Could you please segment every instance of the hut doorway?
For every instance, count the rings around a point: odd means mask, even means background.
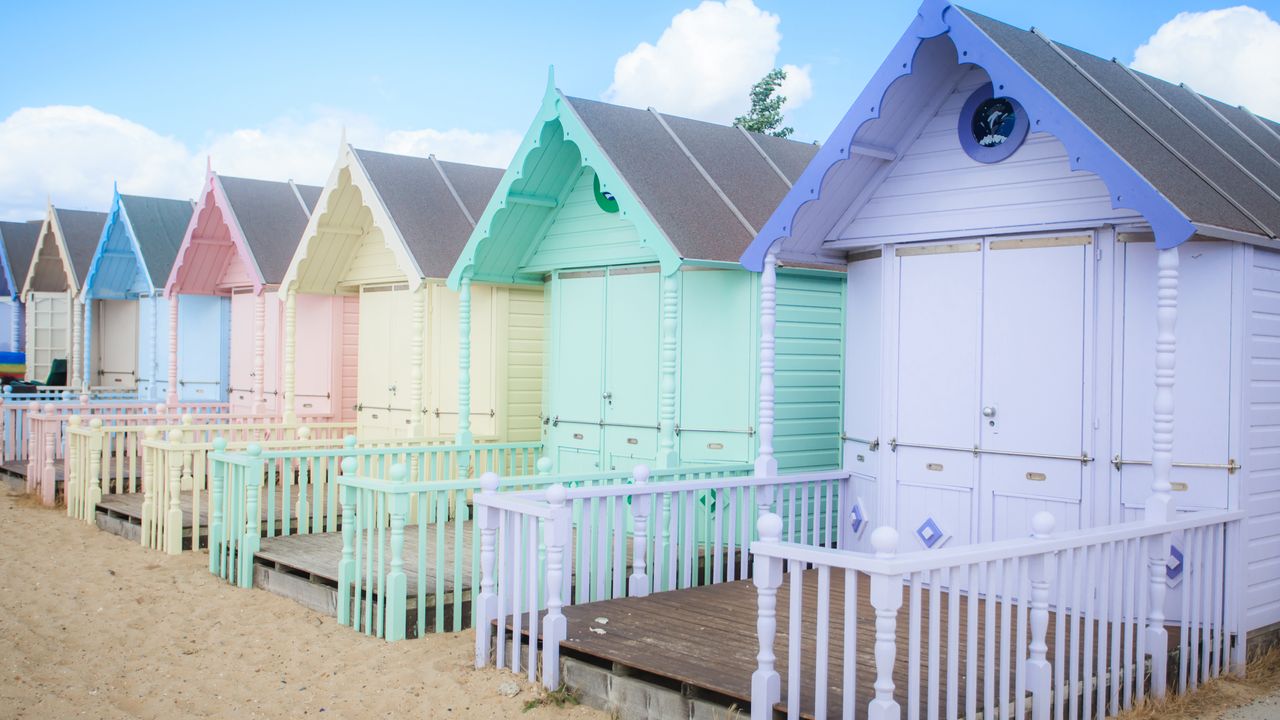
[[[897,527],[925,548],[1026,536],[1028,518],[1038,510],[1052,511],[1063,531],[1081,526],[1085,483],[1094,461],[1090,456],[1091,434],[1085,430],[1086,367],[1084,359],[1092,344],[1092,239],[1088,234],[1067,237],[995,239],[900,247],[895,252],[897,291],[897,396],[885,399],[896,420],[892,446],[897,486]]]

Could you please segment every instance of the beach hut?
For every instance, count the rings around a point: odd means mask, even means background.
[[[168,323],[170,347],[177,348],[168,365],[168,401],[229,400],[233,412],[275,413],[281,410],[280,391],[281,305],[273,291],[280,281],[321,190],[316,186],[220,176],[209,169],[176,259],[165,284],[165,295],[170,299]],[[316,337],[309,359],[320,363],[331,348],[341,346],[334,336]],[[326,378],[318,387],[305,389],[308,394],[323,399],[335,384]],[[329,412],[317,404],[308,414]],[[331,302],[319,310],[337,308]]]
[[[286,325],[286,347],[316,348],[330,330],[328,318],[303,317],[305,304],[332,301],[344,310],[340,326],[348,354],[336,359],[342,382],[332,385],[355,411],[362,436],[451,438],[460,433],[512,442],[538,439],[542,364],[542,289],[503,283],[480,285],[471,292],[466,311],[472,319],[464,344],[458,341],[459,298],[444,282],[502,174],[499,169],[356,149],[344,144],[284,279],[281,292],[287,313],[297,305],[297,321]],[[297,392],[300,400],[309,373],[330,371],[308,351],[307,362],[294,362],[302,353],[286,351],[285,393]],[[468,357],[470,410],[459,405],[459,354]]]
[[[16,222],[0,221],[0,267],[2,271],[0,294],[0,303],[8,307],[0,307],[0,351],[21,353],[24,347],[23,320],[23,306],[21,290],[26,271],[30,264],[40,229],[41,221]]]
[[[1177,511],[1245,510],[1244,536],[1226,556],[1241,563],[1223,602],[1241,611],[1246,631],[1280,622],[1280,524],[1277,411],[1280,257],[1280,124],[1176,85],[947,3],[930,0],[742,258],[748,269],[769,271],[775,263],[840,261],[848,266],[845,459],[870,524],[895,526],[906,550],[1025,538],[1037,511],[1050,512],[1060,532],[1138,520],[1165,522]],[[1175,538],[1173,545],[1154,548],[1151,568],[1169,566],[1169,582],[1177,582],[1189,541]],[[1093,587],[1112,581],[1100,576],[1084,578]]]
[[[640,462],[669,468],[684,463],[743,463],[755,457],[758,436],[755,412],[756,342],[761,284],[737,264],[738,256],[815,152],[816,146],[664,114],[564,96],[550,79],[536,117],[448,278],[465,299],[473,282],[512,284],[546,292],[548,330],[542,437],[559,473],[625,470]],[[843,272],[795,266],[778,274],[779,337],[777,456],[782,467],[794,470],[838,465],[840,438]]]
[[[116,188],[110,213],[104,226],[81,293],[85,328],[83,368],[92,385],[121,389],[136,389],[140,400],[165,400],[169,361],[168,302],[163,289],[192,214],[191,201],[120,194]]]
[[[67,385],[79,388],[83,383],[80,350],[83,318],[78,298],[107,215],[104,213],[56,208],[50,203],[40,229],[32,259],[25,273],[22,286],[25,309],[27,379],[45,382],[56,359],[67,364]]]

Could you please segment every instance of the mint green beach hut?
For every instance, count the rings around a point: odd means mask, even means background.
[[[449,276],[449,286],[467,296],[472,282],[541,286],[546,294],[547,344],[544,354],[542,437],[547,453],[560,473],[624,470],[642,462],[658,467],[754,461],[758,447],[757,393],[760,387],[759,315],[762,279],[735,262],[817,150],[816,146],[680,117],[564,96],[551,81],[532,125]],[[773,453],[780,469],[789,471],[838,467],[840,454],[844,274],[829,267],[782,267],[777,274],[776,424]]]

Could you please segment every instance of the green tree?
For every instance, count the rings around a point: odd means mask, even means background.
[[[751,107],[748,114],[735,118],[733,125],[749,131],[785,138],[793,133],[793,128],[782,126],[784,119],[782,108],[787,98],[777,93],[787,76],[782,68],[775,68],[765,75],[761,80],[754,84],[750,93]]]

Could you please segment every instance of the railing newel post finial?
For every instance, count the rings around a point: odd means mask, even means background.
[[[1057,553],[1045,552],[1034,556],[1030,563],[1031,600],[1030,609],[1030,637],[1027,664],[1027,688],[1032,694],[1032,720],[1049,720],[1051,709],[1052,666],[1047,657],[1047,632],[1049,621],[1049,582],[1053,575],[1050,564]],[[1057,522],[1052,513],[1041,511],[1033,516],[1031,522],[1034,540],[1045,540],[1050,538]]]
[[[547,608],[543,623],[542,674],[544,687],[552,691],[559,687],[559,645],[567,636],[567,621],[562,611],[563,603],[562,590],[564,582],[564,553],[569,542],[570,524],[570,508],[566,505],[567,491],[563,484],[557,483],[547,488],[546,499],[551,511],[551,516],[547,529],[550,537],[547,543],[546,578]]]
[[[160,436],[160,429],[155,426],[149,426],[143,430],[142,456],[143,460],[143,476],[142,480],[144,496],[141,525],[140,542],[143,547],[151,547],[155,527],[157,523],[156,508],[157,489],[166,481],[164,468],[156,468],[154,462],[154,453],[148,444],[154,442]]]
[[[874,685],[874,696],[868,705],[867,720],[896,720],[901,717],[901,707],[894,698],[895,686],[893,676],[896,654],[897,630],[897,615],[903,603],[903,575],[899,573],[870,573],[870,599],[875,612],[875,640],[874,653],[876,677]],[[871,544],[878,559],[891,559],[895,556],[899,542],[898,532],[892,526],[880,526],[871,534]]]
[[[536,463],[536,474],[541,477],[546,477],[551,475],[553,470],[554,464],[550,457],[546,456],[541,456]]]
[[[56,467],[54,459],[56,448],[56,439],[54,430],[41,429],[44,436],[44,463],[41,478],[41,497],[44,505],[51,506],[56,502]]]
[[[354,476],[357,468],[356,458],[348,456],[340,464],[342,474],[337,480],[340,489],[341,501],[341,531],[343,544],[338,576],[337,609],[337,619],[340,624],[349,626],[353,625],[352,606],[355,600],[352,596],[355,572],[354,550],[356,538],[356,519],[354,513],[358,490],[355,486],[347,484],[343,481]]]
[[[751,720],[773,720],[773,706],[781,699],[781,680],[776,668],[776,657],[774,650],[777,628],[776,610],[778,588],[782,585],[783,562],[781,558],[767,555],[757,551],[754,555],[753,583],[757,589],[757,632],[758,640],[757,667],[752,676],[751,703]],[[764,511],[755,523],[760,538],[753,546],[780,544],[783,524],[779,515]]]
[[[95,523],[96,507],[101,501],[103,496],[102,477],[101,469],[104,446],[104,434],[103,423],[100,418],[94,417],[89,422],[91,433],[88,450],[89,454],[87,484],[85,490],[85,496],[80,499],[84,505],[87,522],[91,524]],[[66,487],[70,489],[70,473],[67,473]]]
[[[209,535],[208,540],[209,567],[211,574],[221,575],[221,563],[224,540],[224,501],[226,474],[226,465],[220,459],[211,463],[210,494],[211,513],[208,531]],[[215,453],[224,453],[227,446],[225,438],[219,436],[214,438],[212,448]]]
[[[66,436],[66,466],[64,474],[64,500],[66,507],[66,514],[70,517],[77,517],[78,505],[85,501],[85,493],[75,484],[83,480],[78,470],[78,463],[80,456],[79,443],[75,441],[75,431],[81,428],[83,420],[82,415],[74,414],[68,420],[68,430]]]
[[[181,554],[182,546],[183,515],[181,510],[180,501],[184,470],[183,454],[172,446],[185,444],[187,431],[180,429],[169,431],[167,452],[168,460],[169,480],[167,506],[163,539],[165,552],[171,555]]]
[[[389,570],[386,581],[385,640],[390,641],[404,640],[406,634],[406,576],[403,569],[403,556],[404,532],[408,511],[409,495],[404,492],[393,492],[388,499],[390,522],[390,555]],[[394,484],[401,485],[406,484],[408,477],[408,466],[402,463],[393,465],[389,474],[390,479]]]
[[[492,635],[491,624],[497,613],[497,602],[495,590],[495,538],[500,519],[500,511],[485,502],[486,498],[496,493],[499,486],[499,479],[496,473],[486,472],[480,478],[480,491],[475,498],[476,522],[480,532],[480,555],[481,577],[477,595],[474,600],[476,611],[475,628],[476,646],[475,666],[479,668],[487,665]]]
[[[632,597],[643,597],[650,594],[651,586],[648,558],[649,548],[648,521],[651,511],[652,495],[637,493],[634,497],[631,508],[633,519],[633,570],[628,580],[628,595]],[[650,475],[650,469],[642,464],[633,468],[633,479],[635,486],[640,487],[647,485]]]

